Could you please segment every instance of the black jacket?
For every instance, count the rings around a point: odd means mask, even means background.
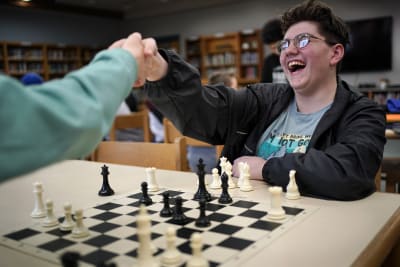
[[[308,146],[306,153],[290,153],[282,157],[269,159],[263,168],[263,177],[268,184],[281,186],[285,189],[289,180],[289,170],[296,169],[296,181],[302,195],[339,200],[356,200],[367,196],[375,191],[374,177],[381,163],[385,141],[385,111],[372,101],[351,89],[348,84],[340,80],[334,101],[331,107],[323,116],[317,126]],[[185,135],[213,144],[224,144],[223,155],[231,161],[243,155],[255,155],[257,142],[266,129],[289,104],[294,96],[293,90],[289,85],[279,84],[259,84],[249,85],[246,90],[237,91],[223,86],[202,86],[199,73],[195,68],[185,62],[173,51],[159,50],[170,66],[167,75],[159,81],[146,83],[145,90],[149,97],[164,115],[174,122],[177,127]]]

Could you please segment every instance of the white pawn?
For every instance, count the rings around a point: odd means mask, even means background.
[[[48,199],[46,202],[46,216],[44,220],[42,221],[42,225],[45,227],[51,227],[59,224],[58,220],[57,219],[54,214],[53,209],[53,203],[52,201]]]
[[[254,190],[254,189],[250,182],[250,175],[249,164],[245,162],[242,165],[241,169],[241,173],[240,176],[242,177],[242,181],[240,186],[240,190],[246,192],[248,192]],[[240,163],[242,163],[243,162],[239,162],[239,169],[240,167]]]
[[[295,200],[300,198],[300,194],[298,190],[298,187],[296,183],[295,178],[296,171],[294,170],[290,170],[289,175],[289,179],[290,179],[286,189],[286,198],[290,200]]]
[[[182,260],[182,255],[176,247],[175,243],[176,239],[176,231],[174,227],[171,226],[167,228],[166,233],[166,249],[161,258],[161,264],[164,266],[178,266],[181,264]]]
[[[277,186],[273,186],[268,188],[271,195],[271,208],[267,216],[269,219],[276,220],[280,220],[285,218],[285,211],[282,207],[281,202],[282,196],[281,198],[282,191],[282,187]]]
[[[212,181],[209,187],[212,189],[220,189],[221,187],[221,180],[219,175],[218,170],[217,168],[213,168],[212,171]]]
[[[209,262],[203,257],[202,252],[202,238],[200,234],[201,233],[196,232],[192,234],[190,239],[191,243],[190,245],[192,249],[192,257],[187,261],[186,266],[187,267],[207,267],[209,266]]]
[[[148,187],[147,187],[149,192],[154,192],[159,191],[159,187],[157,182],[156,179],[155,174],[156,168],[152,167],[148,168],[146,168],[146,172],[147,180]]]
[[[65,203],[64,206],[64,219],[60,226],[60,230],[63,231],[71,231],[73,228],[75,224],[75,223],[72,218],[72,207],[70,203]]]
[[[159,263],[153,256],[154,249],[151,242],[151,219],[147,212],[145,205],[142,204],[139,209],[139,213],[137,216],[137,232],[139,243],[138,250],[137,248],[138,253],[137,260],[137,266],[142,267],[158,267]]]
[[[244,171],[243,173],[244,162],[239,162],[238,165],[239,172],[239,176],[237,182],[237,184],[240,188],[243,182],[243,177]]]
[[[225,172],[228,176],[228,188],[231,189],[235,188],[238,186],[235,183],[232,178],[232,166],[230,162],[228,160],[225,165]]]
[[[77,238],[82,238],[88,236],[89,236],[89,231],[83,223],[83,210],[81,209],[79,209],[75,211],[75,217],[76,223],[73,228],[71,233],[72,237]]]
[[[34,188],[33,192],[35,197],[35,202],[33,211],[31,213],[31,217],[36,218],[41,218],[46,216],[46,212],[42,196],[43,190],[42,184],[39,182],[35,182],[34,184]]]

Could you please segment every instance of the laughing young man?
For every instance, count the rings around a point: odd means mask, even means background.
[[[381,163],[385,139],[385,112],[373,102],[356,92],[345,82],[339,78],[338,73],[349,37],[348,29],[343,21],[332,12],[331,8],[323,3],[315,1],[307,1],[286,11],[282,17],[283,41],[279,44],[280,60],[289,84],[259,84],[249,85],[246,90],[236,91],[224,86],[202,86],[199,74],[196,69],[185,62],[176,54],[171,51],[162,50],[158,51],[154,39],[144,40],[148,64],[147,82],[145,88],[148,95],[155,105],[186,135],[214,144],[224,144],[223,156],[234,162],[234,171],[241,160],[249,163],[252,178],[265,180],[268,184],[286,187],[288,183],[290,170],[296,170],[296,181],[302,195],[339,200],[356,200],[367,196],[375,191],[374,177]]]

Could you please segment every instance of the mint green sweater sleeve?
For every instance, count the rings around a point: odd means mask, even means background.
[[[1,125],[0,136],[0,182],[14,176],[23,174],[61,160],[84,157],[92,152],[101,139],[109,130],[116,112],[119,106],[130,91],[137,76],[137,64],[132,55],[126,51],[120,48],[100,52],[89,65],[69,74],[62,79],[50,81],[40,85],[24,86],[17,80],[4,75],[0,75],[0,121]]]

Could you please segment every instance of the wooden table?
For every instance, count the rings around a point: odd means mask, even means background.
[[[303,197],[297,201],[298,205],[310,205],[318,208],[305,219],[300,221],[281,235],[246,262],[245,266],[325,266],[380,266],[384,259],[390,252],[394,248],[400,251],[399,239],[400,235],[400,195],[378,192],[362,200],[349,202],[329,201]],[[62,208],[60,204],[69,201],[73,207],[87,208],[105,200],[97,195],[101,185],[101,163],[73,160],[56,164],[0,184],[0,231],[1,235],[16,229],[21,229],[32,224],[30,213],[33,208],[33,182],[42,180],[45,190],[45,196],[55,201],[55,214],[62,214]],[[140,183],[144,180],[145,174],[144,168],[109,164],[110,172],[110,182],[117,195],[129,194],[134,191],[139,191]],[[195,192],[197,188],[196,183],[197,176],[193,173],[157,170],[157,180],[160,185],[169,189],[182,189],[188,192]],[[4,246],[0,246],[0,266],[56,266],[55,264],[19,252]],[[268,186],[262,181],[252,181],[255,190],[247,193],[239,192],[233,195],[256,201],[269,201]],[[400,258],[395,256],[393,264],[400,266]],[[284,205],[291,200],[283,200]]]

